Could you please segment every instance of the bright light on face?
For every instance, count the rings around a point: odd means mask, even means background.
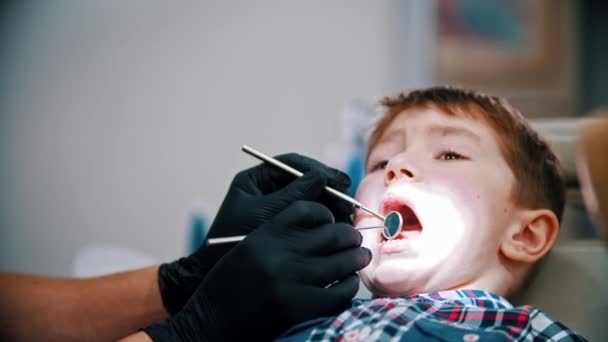
[[[393,290],[400,292],[420,282],[416,279],[421,272],[441,263],[451,255],[455,253],[455,249],[464,235],[465,219],[462,211],[458,209],[451,198],[446,195],[440,195],[443,191],[430,192],[416,189],[405,185],[401,185],[392,188],[384,195],[384,199],[398,199],[408,203],[420,222],[423,230],[414,232],[402,231],[403,238],[388,241],[381,236],[378,231],[363,231],[364,239],[363,246],[371,249],[374,255],[371,266],[362,271],[363,278],[374,293],[389,295]],[[377,224],[378,220],[374,217],[358,214],[357,227]],[[368,279],[377,279],[378,283],[367,282]]]
[[[370,153],[367,174],[360,185],[356,197],[362,203],[385,214],[397,210],[403,217],[403,230],[397,237],[389,241],[382,236],[382,230],[363,230],[363,246],[373,251],[372,262],[360,272],[362,281],[377,296],[398,296],[457,288],[474,282],[495,269],[499,263],[498,250],[503,233],[510,221],[511,193],[515,178],[502,155],[493,131],[482,123],[464,118],[451,117],[434,110],[426,110],[399,115],[391,123]],[[355,218],[356,228],[383,225],[379,219],[359,210]]]

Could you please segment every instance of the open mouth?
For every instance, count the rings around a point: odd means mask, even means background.
[[[399,212],[401,214],[403,221],[403,225],[400,233],[392,239],[395,240],[404,239],[413,234],[421,232],[423,228],[417,216],[412,208],[402,201],[396,198],[386,199],[388,200],[383,201],[382,207],[382,211],[385,215],[393,211]],[[388,241],[380,231],[382,242]]]

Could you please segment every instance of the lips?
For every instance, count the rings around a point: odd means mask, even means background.
[[[402,228],[401,233],[396,236],[393,240],[405,239],[413,234],[421,232],[423,228],[417,216],[411,206],[407,204],[404,200],[397,198],[386,198],[382,203],[381,207],[382,211],[385,215],[392,211],[395,211],[400,213],[403,219],[403,224]],[[381,233],[383,243],[388,240]]]

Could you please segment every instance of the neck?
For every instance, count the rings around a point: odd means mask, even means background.
[[[512,286],[517,278],[516,272],[510,272],[507,268],[497,265],[496,267],[492,267],[491,270],[482,274],[478,277],[449,289],[450,290],[472,289],[481,290],[493,293],[502,297],[507,298],[512,294],[515,289]]]

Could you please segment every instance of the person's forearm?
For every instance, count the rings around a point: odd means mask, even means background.
[[[157,276],[158,266],[139,270],[86,279],[76,279],[56,278],[10,273],[0,273],[0,337],[5,337],[10,340],[114,340],[132,333],[138,329],[157,321],[164,319],[168,316],[164,308],[158,286]]]

